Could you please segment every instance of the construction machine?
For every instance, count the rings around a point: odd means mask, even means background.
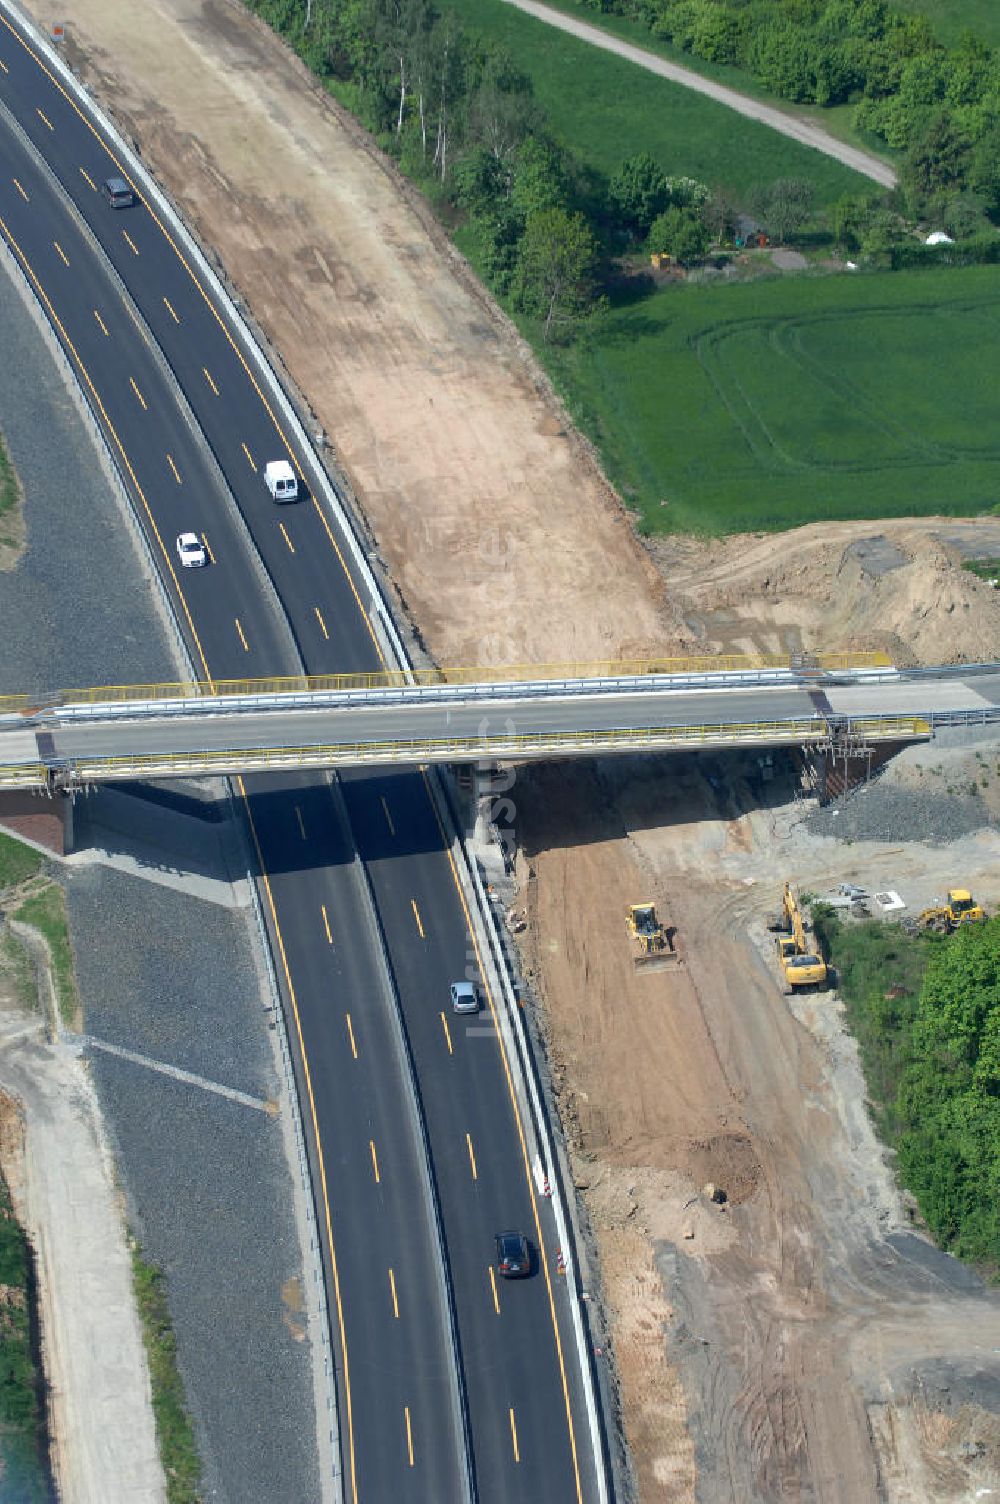
[[[799,906],[790,884],[786,882],[783,888],[781,911],[769,928],[779,931],[776,945],[779,962],[786,982],[792,991],[813,987],[825,991],[830,981],[827,965],[814,946],[810,945]]]
[[[987,916],[980,904],[975,901],[970,891],[963,889],[948,890],[945,904],[926,909],[916,916],[914,923],[917,930],[930,930],[942,933],[951,933],[965,925],[984,922]]]
[[[676,948],[674,928],[664,927],[657,917],[655,905],[650,902],[630,906],[627,913],[627,924],[629,932],[635,942],[634,963],[637,968],[653,970],[680,965],[680,956]]]

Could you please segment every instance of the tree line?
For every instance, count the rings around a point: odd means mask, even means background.
[[[630,155],[608,181],[598,181],[552,131],[527,73],[508,52],[461,26],[453,14],[427,0],[243,0],[288,41],[435,202],[449,223],[462,226],[462,242],[486,283],[514,310],[538,321],[545,340],[572,330],[583,316],[600,308],[615,283],[619,259],[639,252],[663,255],[686,267],[733,238],[741,209],[775,242],[786,242],[814,218],[811,184],[791,177],[761,186],[736,207],[717,186],[669,171],[644,151]],[[918,264],[929,258],[914,240],[903,197],[873,194],[844,198],[834,211],[832,229],[843,248],[876,265]],[[605,6],[641,15],[684,45],[705,49],[720,26],[727,37],[750,37],[764,0],[601,0]],[[993,259],[998,238],[983,216],[986,200],[964,186],[946,194],[943,222],[965,245],[952,259]],[[768,0],[768,14],[780,16],[785,36],[793,15],[830,28],[837,8],[849,17],[867,13],[873,28],[895,38],[897,27],[879,0]],[[950,153],[951,126],[939,122],[912,150],[912,171],[926,187],[921,203],[932,201]],[[926,27],[902,27],[904,37],[927,36]],[[881,41],[869,39],[880,57]]]
[[[706,61],[740,67],[779,98],[828,106],[854,104],[854,125],[903,153],[900,173],[906,211],[915,217],[931,215],[945,222],[953,212],[951,200],[961,199],[957,213],[966,223],[971,215],[1000,218],[1000,53],[968,33],[950,50],[936,40],[927,17],[894,10],[887,0],[580,0],[595,11],[623,15],[643,22],[655,35]]]
[[[813,905],[813,921],[826,953],[836,962],[851,1027],[858,1038],[867,1081],[884,1137],[895,1150],[900,1179],[916,1198],[922,1214],[938,1242],[958,1255],[1000,1267],[1000,919],[965,929],[950,937],[904,935],[899,927],[878,922],[847,926],[825,905]]]

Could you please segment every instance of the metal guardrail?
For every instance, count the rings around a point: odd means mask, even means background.
[[[47,768],[41,764],[0,766],[0,787],[43,786],[52,779],[66,786],[126,779],[268,771],[375,764],[458,762],[485,759],[517,761],[535,757],[714,746],[806,744],[829,740],[833,723],[821,717],[658,727],[593,729],[428,739],[402,739],[271,748],[228,749],[57,759]],[[933,729],[928,717],[907,716],[837,721],[837,729],[872,742],[929,737]]]
[[[642,679],[648,676],[697,676],[783,670],[789,672],[858,672],[893,668],[892,659],[879,652],[815,654],[804,661],[790,655],[738,654],[693,655],[686,657],[567,662],[489,667],[476,666],[443,668],[387,669],[378,672],[265,678],[101,686],[44,692],[34,697],[27,694],[0,696],[0,714],[73,705],[299,694],[454,685],[500,685],[515,682]]]

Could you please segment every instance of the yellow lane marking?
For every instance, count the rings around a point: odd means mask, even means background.
[[[512,1444],[515,1462],[519,1463],[520,1459],[517,1430],[513,1406],[509,1408],[509,1414]]]
[[[139,250],[135,243],[132,239],[127,230],[123,230],[123,237],[136,257],[140,256]]]
[[[500,1309],[495,1271],[492,1265],[488,1265],[488,1270],[491,1284],[492,1296],[496,1314],[500,1316]]]
[[[17,178],[15,176],[12,180],[15,187],[25,202],[30,202],[29,197],[27,193]]]
[[[134,379],[130,377],[130,384],[135,394],[143,409],[143,410],[147,410],[147,404],[141,393],[139,388]]]
[[[329,633],[322,614],[319,607],[315,605],[314,611],[322,632],[325,639],[329,641]]]
[[[245,652],[249,652],[249,646],[239,618],[237,617],[235,621],[236,628],[242,645]]]
[[[50,131],[54,131],[54,127],[49,119],[39,107],[36,107],[36,112],[44,123],[48,127]]]
[[[417,907],[416,901],[411,899],[411,906],[421,940],[426,938],[424,929],[419,911]]]
[[[321,910],[325,933],[328,944],[332,945],[333,941],[331,929],[325,904],[321,904]]]
[[[242,776],[237,775],[236,783],[245,806],[289,997],[303,1069],[303,1076],[315,1143],[326,1234],[329,1251],[342,1357],[346,1407],[346,1422],[353,1502],[357,1504],[356,1459],[353,1426],[353,1405],[343,1303],[341,1294],[338,1263],[332,1228],[332,1219],[324,1152],[320,1134],[311,1070],[304,1039],[299,1008],[272,890]]]
[[[395,1319],[399,1319],[399,1310],[395,1278],[393,1268],[390,1266],[388,1272],[392,1302]]]
[[[94,312],[94,316],[101,330],[106,337],[110,337],[109,332],[99,312],[95,308]]]
[[[279,528],[290,552],[293,554],[295,553],[295,548],[291,540],[284,523],[280,521]]]
[[[216,384],[207,368],[203,366],[203,373],[214,394],[217,396],[219,395],[219,390]]]
[[[300,806],[295,805],[295,813],[302,841],[307,839],[303,816]]]
[[[440,1016],[445,1036],[449,1054],[453,1056],[453,1047],[447,1018],[445,1012],[441,1011]]]
[[[248,447],[244,441],[242,447],[248,461],[255,473],[257,472],[257,466]]]
[[[380,1174],[378,1160],[374,1140],[370,1139],[370,1149],[374,1175],[376,1183],[380,1183]]]
[[[353,1406],[348,1353],[337,1257],[334,1241],[325,1162],[320,1137],[311,1073],[302,1032],[301,1019],[269,878],[263,860],[242,777],[236,779],[246,807],[294,1015],[315,1138],[343,1361],[349,1464],[352,1504],[358,1504],[356,1450],[353,1426]],[[78,366],[112,436],[147,515],[153,533],[162,552],[180,600],[210,687],[215,689],[205,656],[172,562],[128,457],[81,360],[30,266],[1,218],[0,229],[21,261]],[[241,365],[281,438],[288,443],[263,393],[233,337],[198,278],[153,209],[147,204],[147,209],[194,284]],[[21,37],[7,18],[0,13],[0,22],[12,39],[32,60],[62,97],[104,152],[109,150],[95,126],[36,51]],[[326,528],[383,666],[385,661],[369,619],[317,498],[313,495],[313,503]],[[121,163],[108,152],[118,171],[125,171]]]
[[[176,324],[180,325],[180,320],[168,298],[164,296],[162,301]]]
[[[184,268],[237,359],[280,439],[289,453],[294,455],[294,450],[264,392],[235,339],[193,268],[160,218],[151,202],[146,202],[145,207]],[[59,80],[5,18],[0,15],[0,21],[46,76],[122,174],[127,170],[109,149],[96,128]],[[319,498],[312,493],[311,500],[340,564],[360,615],[365,624],[381,665],[385,667],[385,657],[371,620]],[[352,1496],[357,1499],[357,1486],[352,1434],[351,1469]],[[296,462],[301,479],[306,478]]]
[[[80,171],[85,180],[93,191],[97,192],[97,185],[89,173],[85,168],[80,167]]]
[[[351,1016],[348,1012],[345,1016],[347,1029],[353,1058],[358,1059],[358,1054]]]
[[[405,1423],[409,1464],[412,1468],[414,1465],[414,1454],[411,1423],[409,1407],[404,1407]]]
[[[385,797],[381,796],[381,804],[390,833],[394,836],[396,833],[392,819]]]
[[[0,230],[23,267],[44,306],[53,325],[58,331],[78,368],[127,471],[136,493],[140,499],[152,533],[160,549],[179,599],[209,685],[214,690],[214,684],[203,649],[178,578],[171,555],[165,544],[133,467],[90,376],[51,301],[21,248],[5,222],[0,217]],[[0,22],[21,42],[4,17],[0,16]]]
[[[169,451],[166,456],[169,467],[177,484],[181,485],[183,481],[175,462]]]
[[[478,1180],[478,1175],[475,1155],[470,1133],[466,1132],[466,1138],[468,1151],[473,1180]]]
[[[9,72],[8,66],[0,59],[0,69],[6,74],[10,73]]]
[[[69,260],[59,242],[54,240],[53,243],[55,250],[66,267],[70,265]]]
[[[206,535],[204,532],[200,535],[210,564],[214,565],[216,561]]]
[[[487,982],[485,989],[506,1080],[521,1151],[522,1167],[530,1200],[546,1290],[563,1394],[565,1412],[574,1470],[576,1500],[584,1504],[575,1429],[569,1392],[562,1342],[555,1310],[554,1295],[524,1129],[514,1087],[510,1065],[497,1017],[496,1001]],[[421,769],[427,795],[438,827],[443,849],[446,853],[454,884],[465,919],[467,933],[478,964],[482,968],[483,960],[449,842],[427,782],[427,770]],[[481,969],[479,974],[485,977],[486,973]]]

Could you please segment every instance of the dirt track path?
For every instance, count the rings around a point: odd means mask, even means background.
[[[90,1504],[127,1499],[132,1504],[162,1504],[167,1495],[157,1449],[148,1368],[132,1288],[131,1266],[119,1204],[93,1094],[82,1063],[71,1046],[44,1043],[40,1021],[15,1013],[0,1015],[0,1087],[19,1104],[23,1119],[23,1154],[5,1166],[17,1212],[32,1241],[38,1264],[43,1356],[49,1390],[54,1472],[62,1504]]]
[[[544,22],[629,61],[672,82],[700,93],[745,116],[768,126],[808,147],[815,149],[888,188],[896,186],[896,174],[886,162],[864,151],[846,144],[811,122],[754,99],[611,35],[600,28],[567,15],[535,0],[507,0],[510,4]]]

